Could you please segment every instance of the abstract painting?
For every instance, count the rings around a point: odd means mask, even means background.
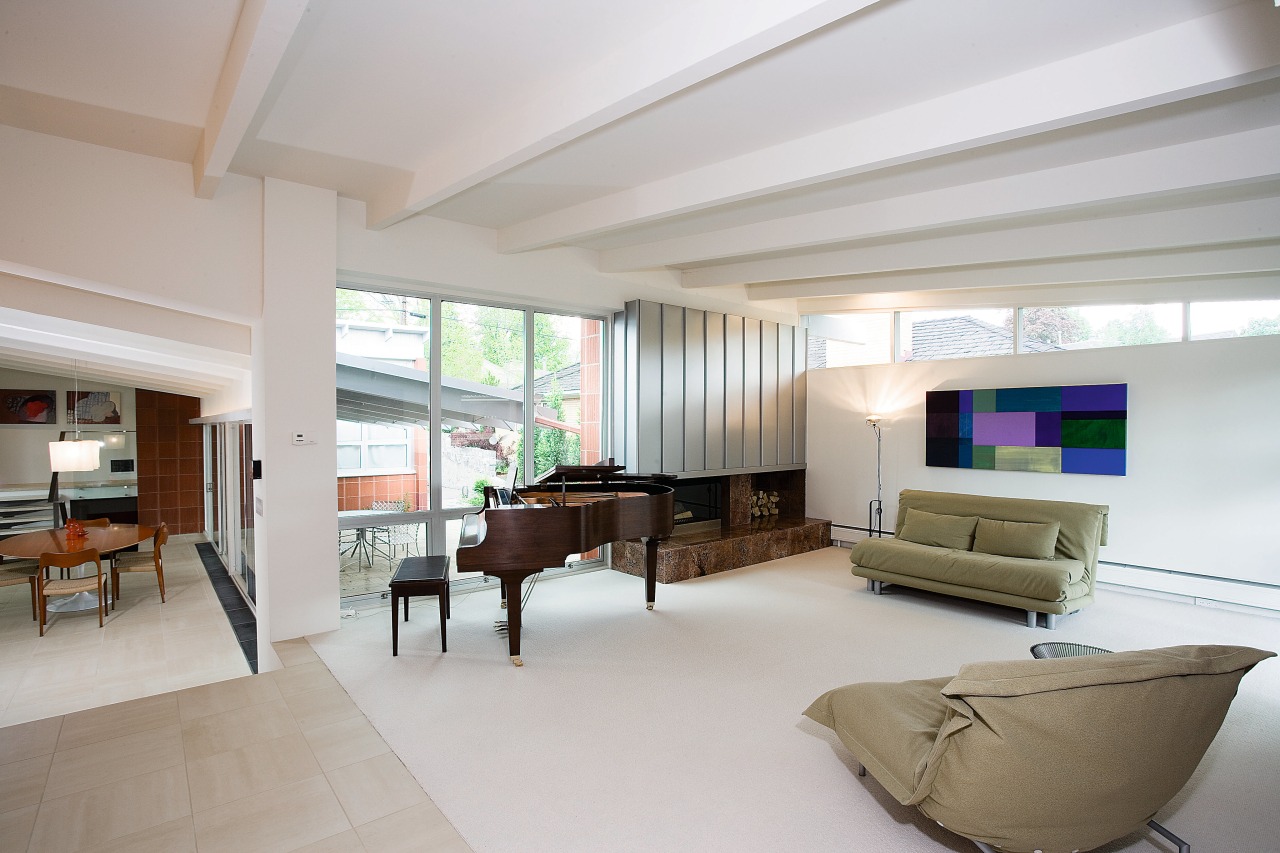
[[[121,413],[119,395],[109,391],[67,391],[67,423],[90,424],[121,424]]]
[[[56,400],[55,391],[0,390],[0,424],[56,424]]]
[[[1106,384],[926,392],[926,466],[1125,476],[1126,470],[1127,384]]]

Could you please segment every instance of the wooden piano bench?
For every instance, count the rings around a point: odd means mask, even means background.
[[[446,653],[446,619],[450,617],[450,603],[448,573],[449,558],[444,556],[407,557],[401,561],[390,581],[391,600],[392,647],[394,656],[398,656],[398,612],[400,599],[404,598],[404,621],[409,620],[409,599],[414,596],[435,595],[439,600],[441,639],[441,651]]]

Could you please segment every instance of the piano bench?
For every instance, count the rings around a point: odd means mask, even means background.
[[[450,604],[447,556],[417,556],[403,558],[390,581],[391,599],[392,647],[394,656],[398,656],[398,612],[400,599],[404,598],[404,621],[409,620],[409,599],[413,596],[435,595],[439,600],[442,653],[446,652],[446,619],[450,617]]]

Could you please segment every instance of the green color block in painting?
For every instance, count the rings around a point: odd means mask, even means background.
[[[1026,447],[996,446],[994,450],[994,469],[1002,470],[1030,471],[1048,473],[1061,473],[1061,447]]]
[[[973,412],[981,412],[988,413],[997,411],[997,389],[976,389],[972,391],[973,399]]]
[[[995,469],[996,449],[994,446],[984,445],[972,445],[972,468],[991,470]]]
[[[1080,420],[1063,420],[1061,426],[1061,446],[1075,448],[1122,449],[1126,448],[1126,419],[1082,419]]]

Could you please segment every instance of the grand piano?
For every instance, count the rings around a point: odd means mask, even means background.
[[[499,578],[503,603],[509,603],[507,625],[510,658],[515,665],[520,667],[521,584],[546,568],[562,566],[569,555],[587,552],[609,542],[640,538],[646,543],[646,608],[654,609],[658,542],[671,535],[674,523],[674,489],[660,480],[675,479],[669,475],[626,475],[620,465],[604,464],[589,466],[557,466],[531,486],[512,489],[509,494],[487,489],[485,509],[464,517],[455,562],[458,572],[478,572]]]

